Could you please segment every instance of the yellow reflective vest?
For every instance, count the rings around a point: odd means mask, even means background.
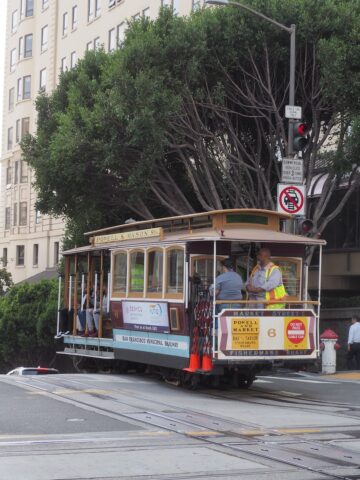
[[[276,287],[272,290],[269,291],[265,291],[265,300],[272,302],[276,300],[281,300],[285,298],[287,294],[284,286],[282,283]],[[272,273],[275,269],[279,269],[281,268],[271,262],[269,268],[266,269],[265,274],[265,279],[268,280]],[[271,303],[266,305],[266,309],[280,309],[285,307],[285,304],[281,303]],[[251,273],[251,277],[253,277],[255,273],[260,267],[259,265],[256,265]]]

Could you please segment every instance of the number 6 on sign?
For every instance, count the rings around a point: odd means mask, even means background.
[[[296,215],[305,215],[305,186],[284,184],[278,184],[277,199],[277,211],[279,212],[291,214]]]

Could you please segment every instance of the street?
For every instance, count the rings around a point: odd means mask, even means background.
[[[295,374],[283,373],[260,376],[249,390],[231,389],[200,389],[196,391],[185,390],[144,375],[72,374],[35,377],[0,377],[0,439],[1,447],[0,478],[16,480],[128,479],[228,479],[285,480],[360,479],[360,401],[359,396],[360,372],[341,373],[328,377],[309,373]]]

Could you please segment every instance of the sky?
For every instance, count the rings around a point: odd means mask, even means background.
[[[6,8],[7,0],[0,0],[0,132],[2,132],[2,123],[3,117],[2,119],[3,106],[4,88],[3,84],[4,78],[4,58],[6,25]],[[0,133],[0,152],[2,151],[1,146],[2,135]]]

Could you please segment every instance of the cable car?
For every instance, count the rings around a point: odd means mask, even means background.
[[[255,209],[233,209],[214,211],[128,223],[87,233],[89,245],[64,252],[65,263],[63,280],[59,278],[59,307],[57,327],[57,336],[62,338],[64,349],[58,353],[72,356],[76,365],[87,359],[125,369],[128,365],[143,366],[160,371],[165,378],[173,378],[182,383],[195,383],[202,378],[217,380],[222,377],[233,384],[251,384],[257,372],[276,364],[296,367],[317,361],[319,354],[319,326],[321,275],[322,240],[291,234],[284,231],[289,215],[271,211]],[[218,299],[216,289],[211,288],[220,272],[222,260],[229,259],[245,284],[256,264],[256,251],[265,247],[270,250],[272,262],[280,268],[286,295],[280,302],[270,299],[255,302],[239,291],[239,298],[225,301]],[[308,266],[305,262],[310,249],[318,249],[319,267],[317,283],[317,299],[308,298]]]

